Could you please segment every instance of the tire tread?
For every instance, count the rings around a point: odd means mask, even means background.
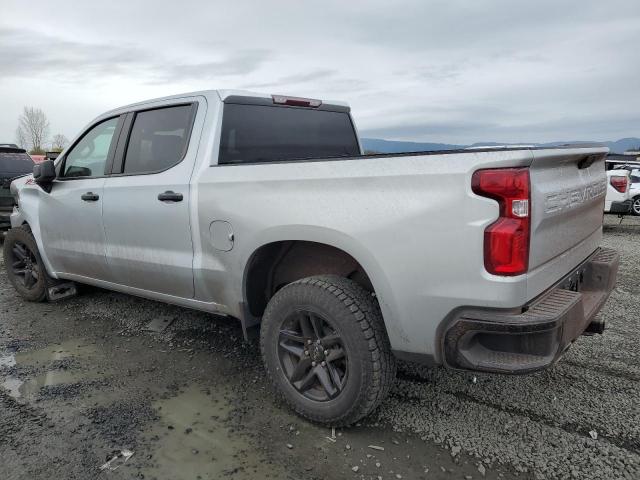
[[[361,286],[349,279],[333,275],[322,275],[309,277],[298,280],[284,287],[281,291],[295,285],[305,285],[323,290],[331,294],[345,306],[358,326],[368,346],[368,356],[371,380],[369,384],[365,382],[357,397],[358,399],[349,410],[328,420],[324,417],[315,416],[302,409],[280,392],[280,395],[290,407],[299,414],[312,421],[337,426],[345,426],[354,423],[374,411],[388,395],[395,381],[396,371],[396,362],[391,350],[380,309],[377,301],[373,295],[365,290]],[[261,335],[260,341],[261,351],[265,354],[265,336]],[[271,380],[278,391],[278,385],[272,373],[266,368]],[[277,293],[271,301],[278,301]]]

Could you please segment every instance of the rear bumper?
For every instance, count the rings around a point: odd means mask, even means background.
[[[449,367],[472,370],[505,373],[527,373],[548,367],[560,358],[573,341],[582,334],[601,333],[605,324],[593,319],[604,304],[615,285],[619,261],[619,253],[610,249],[600,248],[556,285],[517,311],[508,311],[485,309],[465,309],[457,314],[443,335],[444,362]]]
[[[618,202],[612,202],[608,213],[613,213],[620,214],[629,213],[631,210],[633,202],[630,198],[629,200]]]

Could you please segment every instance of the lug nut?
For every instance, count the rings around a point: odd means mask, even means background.
[[[313,342],[310,340],[311,339],[307,340],[307,344],[311,344]]]
[[[324,350],[324,352],[323,352],[325,356],[329,354],[329,351],[328,350]]]
[[[312,367],[315,367],[317,365],[315,361],[312,361]]]
[[[322,367],[326,366],[326,362],[324,361],[322,361],[321,364],[321,366],[324,366]]]
[[[307,350],[305,350],[304,353],[304,355],[308,356],[309,355],[309,351]]]

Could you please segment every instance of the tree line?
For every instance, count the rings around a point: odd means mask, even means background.
[[[49,121],[43,110],[39,108],[25,106],[18,120],[18,126],[16,130],[16,142],[18,146],[27,150],[30,154],[41,155],[45,154],[46,150],[53,151],[62,151],[70,141],[62,134],[55,134],[49,141],[50,125]]]

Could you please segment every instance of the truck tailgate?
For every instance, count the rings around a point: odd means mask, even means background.
[[[589,148],[577,148],[538,150],[533,151],[534,158],[530,170],[531,194],[531,235],[529,269],[534,269],[576,247],[602,228],[603,213],[606,190],[606,178],[604,162],[608,149],[604,147],[593,147]]]

